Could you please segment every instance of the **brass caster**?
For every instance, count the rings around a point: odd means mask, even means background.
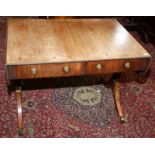
[[[120,121],[122,124],[126,122],[125,118],[126,117],[122,116],[120,117]]]
[[[17,131],[19,136],[22,136],[23,134],[23,129],[18,129],[18,131]]]

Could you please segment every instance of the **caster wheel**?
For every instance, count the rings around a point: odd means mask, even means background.
[[[23,134],[23,129],[18,129],[18,131],[17,131],[19,136],[22,136]]]
[[[123,115],[121,118],[120,116],[120,121],[122,124],[126,122],[125,117]]]

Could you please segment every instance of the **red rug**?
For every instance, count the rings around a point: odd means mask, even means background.
[[[139,35],[135,32],[131,33],[143,46],[148,52],[152,55],[153,59],[151,67],[151,71],[145,83],[141,84],[134,80],[134,76],[130,76],[129,82],[123,82],[121,88],[121,103],[127,121],[124,125],[119,123],[119,119],[114,107],[113,101],[111,97],[112,94],[109,88],[103,86],[100,78],[96,78],[93,82],[93,78],[87,79],[87,77],[83,77],[84,85],[78,85],[74,86],[74,80],[60,79],[53,80],[53,79],[30,81],[24,81],[23,84],[24,91],[23,92],[23,116],[24,126],[23,137],[155,137],[155,46],[150,43],[144,44],[140,39]],[[5,66],[6,40],[6,26],[5,22],[0,24],[0,137],[18,137],[17,130],[17,108],[14,91],[9,97],[7,90]],[[83,100],[86,98],[82,97],[81,101],[76,96],[75,91],[77,90],[81,93],[86,92],[88,96],[92,93],[96,97],[91,97],[90,100]],[[108,95],[103,98],[104,94],[103,91],[108,92]],[[91,108],[86,104],[89,102],[93,104]],[[85,86],[88,81],[94,84]],[[66,99],[66,96],[71,97]],[[54,85],[50,84],[54,82]],[[77,89],[82,87],[82,89]]]

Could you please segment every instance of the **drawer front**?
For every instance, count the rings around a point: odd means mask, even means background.
[[[56,64],[45,64],[39,65],[41,64],[30,65],[8,66],[8,69],[9,79],[25,79],[40,78],[57,77],[71,76],[82,75],[83,73],[83,68],[81,63],[60,63]]]
[[[131,60],[133,59],[130,59],[126,60],[107,60],[103,61],[89,62],[87,64],[86,70],[87,74],[101,74],[121,72],[136,71],[140,71],[145,70],[148,64],[149,60],[150,59],[137,59]]]
[[[137,71],[142,71],[146,70],[147,67],[150,60],[151,59],[136,59],[116,60],[111,60],[95,61],[91,62],[75,63],[67,63],[47,64],[43,64],[27,65],[7,66],[8,76],[9,79],[28,79],[39,78],[58,77],[73,76],[84,75],[103,74],[120,72]]]

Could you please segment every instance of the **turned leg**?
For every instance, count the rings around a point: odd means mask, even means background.
[[[16,97],[17,105],[18,119],[18,134],[21,135],[22,135],[23,126],[22,117],[22,95],[21,88],[18,88],[16,91]]]
[[[117,82],[115,82],[114,87],[114,96],[115,102],[117,109],[120,119],[121,123],[124,123],[125,121],[125,117],[124,117],[120,103],[120,84]]]

